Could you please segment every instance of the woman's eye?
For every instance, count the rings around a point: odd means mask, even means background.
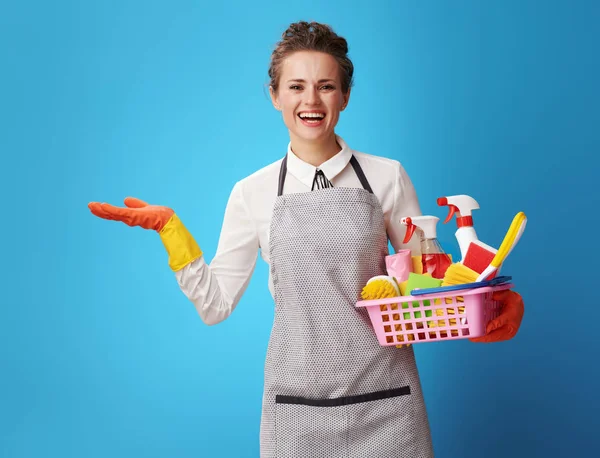
[[[291,88],[289,89],[294,90],[301,90],[301,86],[297,85],[293,85],[289,87]]]
[[[336,89],[331,85],[325,85],[320,88],[326,90],[331,90]]]

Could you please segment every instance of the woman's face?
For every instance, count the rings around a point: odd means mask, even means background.
[[[292,141],[296,139],[305,142],[320,142],[330,138],[338,121],[340,111],[344,109],[348,101],[350,90],[346,95],[342,91],[340,69],[338,64],[334,57],[325,53],[310,51],[302,51],[291,54],[283,62],[279,82],[279,87],[277,93],[270,89],[273,106],[282,112],[284,122],[289,130]]]

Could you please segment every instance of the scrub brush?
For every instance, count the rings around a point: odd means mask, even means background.
[[[361,296],[363,300],[373,300],[377,299],[397,297],[401,295],[400,289],[395,278],[391,276],[380,275],[371,278],[361,292]],[[380,311],[388,311],[388,305],[380,305]],[[398,304],[390,304],[391,310],[398,310]],[[397,348],[401,348],[404,345],[396,345]]]
[[[479,273],[459,262],[452,264],[448,267],[442,280],[442,286],[449,286],[475,282],[479,274]]]
[[[363,300],[371,300],[390,297],[396,297],[401,295],[399,287],[394,277],[382,275],[371,278],[361,292],[361,296]],[[381,305],[381,311],[388,310],[386,305]]]

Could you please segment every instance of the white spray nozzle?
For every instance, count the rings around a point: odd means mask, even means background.
[[[412,217],[406,217],[401,219],[401,224],[406,225],[407,229],[405,237],[403,243],[408,243],[412,237],[417,227],[422,230],[425,238],[430,239],[436,238],[436,225],[440,218],[433,216],[416,216]]]
[[[448,206],[450,211],[444,223],[449,222],[456,212],[457,214],[457,225],[460,227],[473,225],[472,214],[472,210],[479,209],[479,204],[471,197],[467,195],[457,195],[451,196],[441,197],[437,199],[438,206]]]

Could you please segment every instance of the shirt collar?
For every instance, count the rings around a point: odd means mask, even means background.
[[[327,161],[321,164],[318,168],[323,171],[326,177],[331,181],[347,166],[352,156],[352,151],[340,136],[336,136],[336,139],[341,148],[339,152]],[[311,188],[317,167],[314,166],[304,161],[294,154],[291,148],[291,141],[288,145],[287,158],[287,171],[308,187]]]

